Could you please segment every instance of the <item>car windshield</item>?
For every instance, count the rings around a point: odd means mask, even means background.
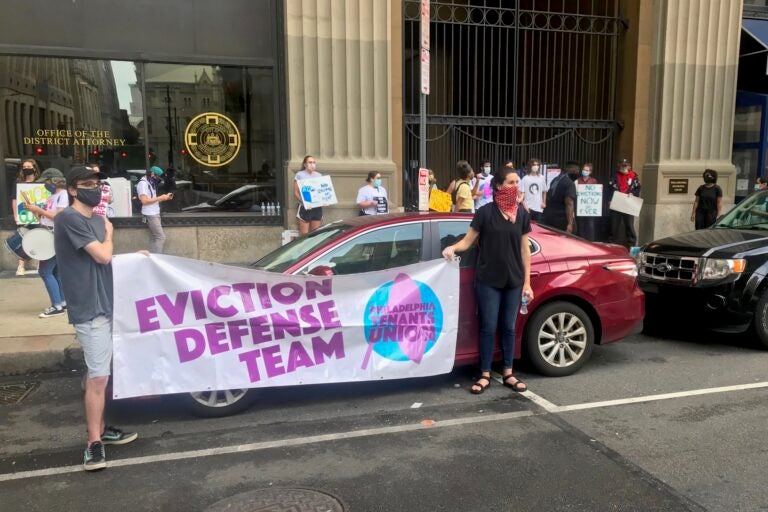
[[[332,224],[295,240],[263,257],[252,265],[253,268],[274,272],[283,272],[307,255],[318,248],[341,237],[354,227],[344,224]]]
[[[768,230],[768,191],[763,192],[758,192],[746,198],[715,224],[713,228],[750,229],[761,229]]]

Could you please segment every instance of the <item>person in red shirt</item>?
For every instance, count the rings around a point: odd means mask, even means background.
[[[611,242],[618,244],[623,245],[629,249],[636,244],[637,238],[634,226],[635,217],[631,215],[613,210],[610,210]],[[631,169],[631,164],[627,159],[623,159],[619,165],[619,169],[609,184],[611,194],[610,199],[618,192],[624,194],[631,194],[635,196],[639,196],[641,187],[637,174]]]
[[[577,228],[577,235],[590,241],[596,241],[595,226],[597,217],[577,216],[576,220]],[[595,185],[599,182],[592,176],[593,170],[593,163],[584,163],[582,166],[579,177],[576,183],[577,185]]]

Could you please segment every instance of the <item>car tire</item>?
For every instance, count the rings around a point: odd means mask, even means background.
[[[223,417],[233,415],[243,411],[251,406],[255,398],[255,390],[251,389],[231,389],[233,390],[207,391],[191,393],[181,395],[182,404],[188,411],[197,416],[210,418],[217,417]]]
[[[594,346],[594,329],[591,319],[582,308],[570,302],[558,301],[543,305],[533,313],[526,327],[524,348],[534,368],[542,375],[556,377],[571,375],[580,369],[590,357]]]
[[[762,349],[768,349],[768,290],[763,293],[756,306],[752,325],[758,341]]]

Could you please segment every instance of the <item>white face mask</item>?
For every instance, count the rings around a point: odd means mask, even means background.
[[[489,166],[484,166],[483,168],[483,172],[486,176],[487,175],[490,173],[491,169],[491,167]]]
[[[316,163],[309,163],[306,165],[306,169],[311,172],[314,172],[316,169]]]
[[[531,172],[534,173],[538,173],[540,168],[540,166],[538,165],[535,165],[531,166]]]

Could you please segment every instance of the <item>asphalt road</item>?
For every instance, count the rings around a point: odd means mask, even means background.
[[[443,376],[418,380],[264,390],[255,406],[238,416],[218,419],[192,418],[174,398],[112,402],[109,411],[114,424],[141,433],[135,444],[106,448],[111,468],[91,475],[80,470],[84,435],[79,374],[36,376],[37,387],[21,404],[0,406],[0,511],[69,510],[290,510],[286,504],[316,500],[314,510],[384,511],[539,511],[562,510],[585,511],[768,510],[768,449],[764,440],[768,418],[768,352],[756,349],[747,338],[721,335],[691,335],[665,339],[636,335],[616,344],[596,348],[590,362],[575,376],[552,380],[520,371],[533,394],[520,396],[496,383],[480,397],[469,394],[471,368]],[[285,509],[263,507],[268,497],[283,501]],[[24,380],[17,378],[0,380],[0,385]],[[315,490],[318,495],[289,489]]]

